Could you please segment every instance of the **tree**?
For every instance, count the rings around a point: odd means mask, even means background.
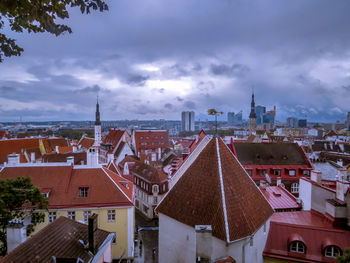
[[[349,263],[350,261],[350,248],[346,248],[344,254],[341,256],[337,256],[336,258],[338,263]]]
[[[36,225],[44,221],[45,215],[42,211],[47,209],[48,203],[47,198],[42,195],[39,189],[31,184],[31,179],[29,178],[19,177],[15,179],[8,179],[4,180],[0,179],[0,255],[5,255],[7,251],[6,232],[6,228],[10,220],[15,219],[23,219],[28,216],[31,216],[31,224],[27,228],[27,236],[33,232]]]
[[[23,48],[19,47],[16,43],[14,39],[8,38],[5,34],[1,33],[1,29],[3,29],[5,24],[5,20],[8,21],[9,26],[12,31],[19,32],[26,31],[30,33],[47,32],[58,36],[65,32],[71,33],[72,29],[66,25],[56,23],[57,19],[64,19],[69,18],[69,13],[66,7],[80,7],[81,12],[84,13],[89,14],[91,9],[102,11],[108,10],[107,4],[101,0],[0,0],[0,62],[3,62],[3,57],[18,56],[23,52]]]

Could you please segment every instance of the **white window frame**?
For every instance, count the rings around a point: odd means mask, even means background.
[[[89,187],[79,187],[79,197],[88,197]]]
[[[296,171],[294,170],[289,170],[289,176],[296,176]]]
[[[305,254],[306,250],[306,247],[303,242],[299,241],[293,241],[290,245],[290,251],[293,252],[298,253]]]
[[[57,216],[57,213],[55,212],[49,212],[48,215],[48,222],[51,223],[56,220]]]
[[[297,183],[292,183],[291,188],[291,193],[299,193],[299,184]]]
[[[325,257],[332,258],[336,258],[337,255],[341,255],[342,253],[341,249],[337,246],[331,245],[329,246],[327,246],[325,250]]]
[[[154,193],[158,193],[159,191],[159,186],[156,184],[152,186],[152,192]]]
[[[91,217],[91,211],[89,210],[87,211],[83,211],[83,219],[84,223],[88,223],[88,219],[90,215]]]
[[[76,218],[76,216],[75,211],[68,211],[67,214],[67,218],[72,219],[70,220],[75,220]]]
[[[116,220],[116,210],[114,209],[112,210],[108,210],[107,213],[107,222],[115,222]]]
[[[303,170],[303,175],[306,176],[310,176],[310,171],[308,170]]]

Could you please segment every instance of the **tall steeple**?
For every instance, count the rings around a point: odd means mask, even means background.
[[[94,137],[95,139],[94,146],[100,146],[101,142],[101,127],[100,114],[99,109],[98,96],[97,98],[96,108],[95,121],[94,131],[95,135]]]
[[[254,133],[256,129],[256,117],[255,106],[254,95],[254,91],[253,89],[252,94],[251,109],[249,117],[250,121],[250,124],[249,129],[251,133]]]
[[[96,111],[95,126],[97,125],[101,125],[100,117],[99,106],[98,100],[98,96],[97,96]]]

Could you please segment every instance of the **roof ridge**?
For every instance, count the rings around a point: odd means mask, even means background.
[[[131,203],[133,203],[127,195],[119,186],[111,177],[105,169],[106,168],[102,167],[101,168],[107,176],[123,194]],[[110,171],[109,168],[108,170]]]
[[[227,211],[226,204],[226,200],[225,195],[223,178],[221,164],[221,159],[219,147],[218,138],[215,138],[216,142],[216,146],[218,162],[218,167],[220,182],[221,193],[223,205],[224,219],[225,223],[225,227],[227,243],[229,243],[230,242],[230,238],[228,224]]]

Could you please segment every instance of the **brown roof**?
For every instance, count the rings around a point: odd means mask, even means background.
[[[56,209],[72,207],[103,207],[108,205],[113,206],[133,206],[133,184],[129,183],[129,189],[119,182],[126,180],[106,168],[81,168],[73,169],[73,166],[66,166],[35,166],[13,167],[5,167],[0,173],[0,179],[23,177],[31,177],[32,183],[41,189],[51,189],[49,196],[49,209]],[[88,197],[78,197],[79,187],[89,187]]]
[[[244,165],[308,165],[309,163],[306,156],[301,148],[295,143],[239,143],[235,142],[237,143],[233,143],[234,151],[237,155],[238,160]]]
[[[257,187],[232,153],[220,138],[212,138],[196,159],[157,207],[157,211],[185,224],[192,226],[199,225],[211,225],[214,236],[223,240],[229,242],[245,237],[252,234],[261,227],[272,214],[273,210]]]
[[[77,259],[78,257],[87,262],[93,257],[80,241],[81,239],[86,245],[88,242],[88,226],[62,216],[44,228],[25,242],[20,245],[3,258],[0,259],[0,263],[11,263],[54,262],[52,258],[54,256],[57,258],[73,258]],[[96,243],[97,249],[101,246],[110,233],[101,229],[97,229],[95,233]]]
[[[160,148],[164,149],[168,147],[169,143],[168,142],[168,131],[166,130],[138,130],[134,132],[135,144],[136,151],[139,152],[143,149],[144,150],[150,149],[154,150]]]
[[[151,183],[159,183],[163,182],[167,180],[167,176],[163,171],[162,169],[158,169],[141,161],[136,159],[131,156],[126,156],[119,164],[120,167],[124,168],[124,166],[126,162],[130,162],[135,163],[131,166],[129,166],[129,169],[130,173],[136,174],[136,175],[145,180]]]
[[[8,139],[12,137],[10,133],[7,132],[9,131],[4,130],[0,130],[0,139],[5,138],[7,138]]]
[[[105,138],[102,139],[102,142],[107,144],[107,143],[112,145],[114,149],[115,146],[116,147],[119,142],[122,138],[125,132],[125,130],[121,130],[111,129]]]
[[[68,142],[65,138],[61,137],[54,137],[52,138],[47,138],[47,142],[49,147],[50,147],[52,151],[55,150],[56,145],[57,146],[62,147],[66,147],[70,146]],[[49,151],[48,149],[47,151]]]
[[[39,141],[44,138],[27,138],[23,139],[16,139],[0,140],[0,163],[3,163],[8,161],[8,155],[12,153],[22,154],[22,150],[30,149],[31,153],[33,151],[37,153],[40,152],[39,147]]]
[[[42,159],[43,163],[62,162],[67,162],[67,157],[73,156],[74,158],[74,164],[79,165],[83,163],[84,164],[86,164],[86,152],[77,152],[73,153],[72,152],[68,153],[64,153],[60,154],[54,153],[45,154]]]

